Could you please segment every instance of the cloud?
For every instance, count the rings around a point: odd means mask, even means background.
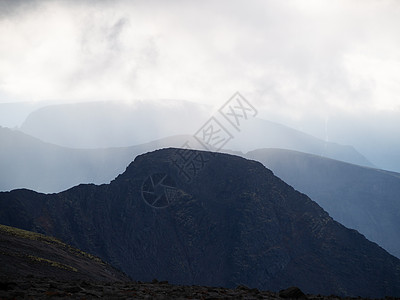
[[[352,111],[381,109],[398,110],[400,48],[400,5],[395,1],[343,1],[258,1],[211,1],[193,2],[177,1],[82,1],[3,1],[0,28],[0,88],[3,101],[16,98],[25,100],[60,99],[66,101],[89,100],[128,100],[140,98],[180,98],[203,102],[223,101],[238,90],[252,99],[258,106],[272,109],[276,115],[304,118],[311,113],[318,115],[326,114],[332,110]]]

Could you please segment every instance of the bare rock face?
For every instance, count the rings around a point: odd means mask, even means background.
[[[335,221],[317,204],[276,177],[260,163],[229,155],[169,148],[156,151],[137,157],[127,170],[108,185],[80,185],[62,193],[45,195],[26,190],[18,190],[0,194],[0,223],[44,233],[57,237],[70,244],[100,257],[126,273],[135,280],[150,281],[154,278],[180,284],[234,287],[241,285],[259,289],[278,291],[295,285],[305,293],[371,297],[400,296],[400,261],[354,230],[350,230]]]

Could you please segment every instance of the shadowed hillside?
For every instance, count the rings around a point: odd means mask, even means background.
[[[400,258],[400,174],[376,169],[363,167],[304,153],[280,149],[261,149],[247,153],[246,157],[258,160],[273,171],[276,175],[298,190],[305,193],[320,205],[336,220],[348,227],[358,230],[369,239],[377,243],[394,255]]]
[[[0,225],[0,269],[1,277],[12,278],[22,278],[28,276],[74,280],[81,279],[103,281],[127,281],[130,279],[126,275],[100,260],[99,258],[72,247],[54,238],[40,234],[7,226]]]

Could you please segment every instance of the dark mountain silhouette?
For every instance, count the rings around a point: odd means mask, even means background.
[[[306,194],[323,208],[336,220],[348,227],[356,229],[369,239],[377,243],[394,255],[400,258],[400,174],[376,169],[363,167],[304,153],[280,149],[260,149],[246,153],[246,157],[260,161],[269,168],[279,177],[296,189]]]
[[[118,175],[124,171],[126,167],[137,155],[164,147],[181,147],[188,139],[193,147],[199,144],[190,136],[175,136],[136,146],[115,148],[97,149],[74,149],[47,143],[16,130],[0,127],[0,191],[7,191],[18,188],[26,188],[42,192],[58,192],[72,187],[81,183],[93,183],[97,184],[108,183]]]
[[[130,279],[121,272],[113,268],[99,258],[72,247],[54,238],[8,226],[0,225],[0,271],[1,277],[12,278],[21,278],[29,276],[75,280],[80,279],[102,281],[127,281]]]
[[[78,148],[102,148],[128,146],[140,144],[174,135],[193,135],[211,116],[213,112],[211,107],[185,101],[168,101],[147,101],[134,104],[110,102],[100,102],[54,105],[41,108],[31,113],[20,127],[21,131],[47,142],[63,146]],[[244,152],[256,149],[272,147],[290,149],[324,156],[360,165],[373,166],[369,161],[352,147],[324,141],[292,128],[262,119],[255,118],[242,123],[240,127],[240,133],[225,123],[226,128],[234,137],[225,148]]]
[[[0,223],[52,235],[76,247],[98,256],[130,275],[133,279],[146,281],[156,278],[174,283],[234,287],[241,284],[262,289],[279,290],[293,285],[298,286],[305,292],[312,293],[381,297],[386,295],[400,296],[400,261],[354,230],[350,230],[335,221],[322,209],[305,195],[298,192],[275,176],[260,163],[231,155],[178,149],[165,149],[138,156],[123,173],[108,185],[80,185],[58,194],[42,194],[27,190],[18,190],[0,193]]]

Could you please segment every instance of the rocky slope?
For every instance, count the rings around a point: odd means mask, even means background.
[[[305,195],[298,192],[275,176],[260,163],[231,155],[176,149],[163,149],[137,157],[127,170],[108,185],[81,185],[61,193],[47,195],[25,190],[17,190],[0,194],[0,223],[46,233],[96,255],[124,271],[134,279],[146,281],[156,278],[174,283],[232,287],[242,284],[254,288],[277,291],[293,285],[299,286],[305,293],[381,297],[387,295],[400,297],[400,261],[354,230],[350,230],[335,221],[322,209]]]
[[[9,280],[29,276],[43,277],[41,278],[73,279],[105,281],[111,282],[116,281],[129,281],[128,277],[104,262],[99,258],[72,247],[54,238],[8,226],[0,225],[0,276]]]
[[[400,258],[400,174],[376,169],[358,166],[322,157],[299,152],[282,149],[260,149],[246,153],[246,157],[259,161],[269,168],[279,177],[296,189],[306,194],[323,208],[336,220],[346,226],[357,230],[373,241],[378,243],[392,254]]]

